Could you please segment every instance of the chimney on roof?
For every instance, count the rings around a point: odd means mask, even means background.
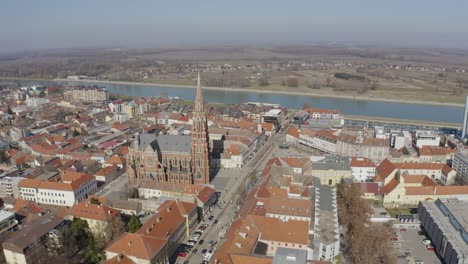
[[[172,208],[170,207],[168,207],[167,210],[167,212],[171,212]]]
[[[108,214],[111,215],[111,210],[108,210]]]
[[[117,258],[117,261],[120,262],[122,261],[123,257],[123,255],[119,255]]]
[[[128,242],[129,247],[133,244],[131,243],[133,242],[129,241]]]
[[[152,230],[152,228],[148,228],[147,231],[147,233],[150,233]]]

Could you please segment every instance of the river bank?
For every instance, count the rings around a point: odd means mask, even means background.
[[[321,98],[328,98],[347,99],[363,101],[386,102],[413,104],[433,105],[457,107],[464,107],[463,104],[444,102],[426,101],[410,100],[402,98],[400,99],[384,98],[362,95],[342,95],[325,92],[318,90],[319,93],[315,92],[286,91],[284,90],[273,90],[267,89],[263,90],[259,89],[239,88],[215,87],[203,87],[204,90],[208,90],[228,92],[252,92],[266,94],[291,95]],[[80,80],[64,79],[45,79],[23,78],[12,78],[0,77],[0,79],[9,80],[41,81],[63,82],[76,83],[109,84],[139,86],[159,86],[190,89],[195,89],[195,86],[185,85],[179,85],[158,83],[146,82],[111,81],[103,80],[92,80],[84,79]]]
[[[394,99],[371,97],[363,95],[342,95],[326,93],[316,93],[292,91],[274,90],[266,90],[243,88],[214,87],[209,87],[204,86],[203,89],[207,90],[211,90],[229,92],[250,92],[270,94],[291,95],[314,97],[332,98],[347,99],[367,101],[395,102],[399,103],[416,104],[433,105],[437,105],[457,107],[464,107],[464,104],[438,102],[428,101],[423,101],[400,99]],[[65,82],[63,81],[82,83],[96,83],[103,84],[108,83],[112,84],[127,85],[146,86],[150,85],[170,87],[179,88],[191,88],[195,90],[196,86],[167,84],[143,82],[110,81],[94,80],[79,80],[59,79],[55,79],[52,81],[56,81]]]
[[[374,117],[369,116],[351,115],[346,115],[345,113],[344,118],[348,120],[361,121],[381,123],[390,124],[397,124],[412,125],[421,126],[446,128],[459,129],[463,128],[461,123],[442,122],[430,121],[417,120],[401,119],[394,118]]]

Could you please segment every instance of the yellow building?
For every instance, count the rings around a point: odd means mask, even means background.
[[[119,221],[121,222],[120,211],[103,205],[98,204],[94,204],[87,202],[84,202],[73,205],[70,211],[70,216],[79,218],[87,221],[89,227],[91,232],[95,238],[100,238],[107,242],[107,241],[111,240],[121,234],[119,233],[113,233],[117,231],[110,226],[112,225],[117,226],[123,226],[123,223],[118,223]]]

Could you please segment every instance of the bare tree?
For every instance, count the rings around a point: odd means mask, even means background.
[[[287,85],[287,86],[292,87],[298,87],[299,85],[299,80],[295,77],[288,77],[286,81]]]

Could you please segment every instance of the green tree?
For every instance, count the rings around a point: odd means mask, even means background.
[[[87,241],[90,236],[90,232],[89,227],[87,221],[83,220],[79,218],[75,217],[72,222],[71,228],[72,232],[72,235],[75,239],[79,248],[83,248],[86,244],[87,246]]]
[[[92,204],[101,205],[101,203],[97,198],[93,197],[90,199],[90,203]]]
[[[130,233],[134,233],[140,229],[142,225],[141,221],[140,220],[136,215],[132,215],[129,222],[128,227],[128,232]]]
[[[88,243],[84,254],[89,264],[90,263],[99,263],[102,259],[102,249],[99,248],[96,244],[96,242],[93,236],[91,235],[88,239]]]

